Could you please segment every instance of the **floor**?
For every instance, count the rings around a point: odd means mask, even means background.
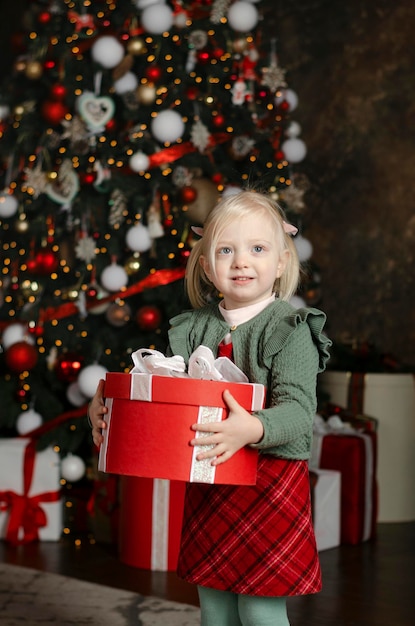
[[[345,546],[321,552],[324,591],[315,596],[291,599],[288,604],[291,626],[413,626],[415,619],[415,522],[378,525],[376,539],[357,546]],[[0,542],[0,559],[4,562],[68,576],[117,588],[197,606],[197,595],[195,589],[177,578],[174,572],[153,572],[139,569],[120,563],[114,545],[94,544],[85,539],[78,546],[69,537],[58,542],[46,542],[15,547]]]

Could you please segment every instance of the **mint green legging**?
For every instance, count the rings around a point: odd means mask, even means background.
[[[289,626],[285,597],[249,596],[198,586],[198,591],[201,610],[201,626]]]

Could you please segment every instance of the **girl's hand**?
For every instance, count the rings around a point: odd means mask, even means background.
[[[202,452],[197,455],[197,460],[202,460],[208,458],[212,458],[212,465],[218,465],[223,463],[230,459],[238,450],[249,444],[259,442],[263,435],[263,426],[261,421],[256,417],[244,409],[234,398],[227,389],[222,396],[229,410],[229,414],[228,418],[220,422],[205,424],[194,424],[191,429],[203,433],[212,433],[206,436],[195,438],[190,441],[190,445],[194,446],[201,445],[212,445],[212,448]]]
[[[88,416],[92,426],[92,437],[95,445],[99,447],[103,441],[102,430],[107,427],[104,417],[108,410],[104,403],[104,398],[103,396],[105,380],[100,380],[98,384],[96,392],[89,405],[88,410]]]

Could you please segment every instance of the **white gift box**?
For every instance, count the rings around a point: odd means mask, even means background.
[[[321,551],[339,546],[341,535],[341,473],[333,470],[325,470],[317,468],[309,468],[318,476],[314,491],[313,516],[314,528],[318,551]]]
[[[0,538],[13,543],[26,543],[38,539],[48,541],[55,541],[61,538],[63,524],[63,512],[60,491],[60,466],[59,455],[51,447],[36,453],[32,440],[28,438],[6,438],[0,440]]]

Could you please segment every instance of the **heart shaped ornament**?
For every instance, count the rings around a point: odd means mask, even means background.
[[[78,176],[73,168],[70,160],[64,160],[60,168],[57,177],[53,182],[46,185],[45,192],[51,200],[66,207],[70,207],[72,201],[78,192],[79,188],[79,180]]]
[[[113,100],[106,96],[96,96],[91,93],[86,93],[78,98],[78,110],[81,117],[87,125],[88,129],[93,132],[103,131],[106,125],[113,117],[115,110],[115,105]]]

